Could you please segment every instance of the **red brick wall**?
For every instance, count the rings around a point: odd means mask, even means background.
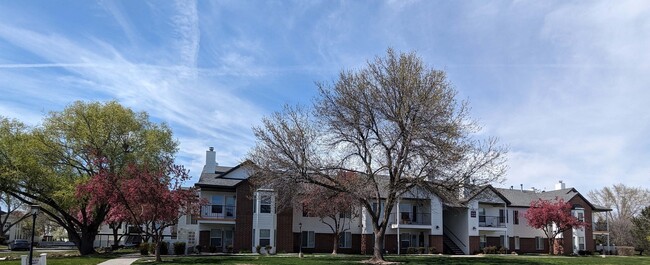
[[[293,248],[293,235],[292,226],[293,216],[293,212],[291,208],[280,211],[277,214],[277,225],[276,252],[292,252]]]
[[[429,235],[429,247],[435,247],[436,249],[434,253],[442,253],[443,251],[443,236],[441,235]]]
[[[315,248],[302,248],[303,253],[332,253],[334,244],[333,241],[333,234],[316,233],[315,236]],[[338,248],[338,253],[351,254],[356,254],[360,253],[361,235],[357,234],[352,234],[351,248]],[[293,252],[300,252],[300,233],[293,233]]]
[[[476,253],[480,251],[480,237],[478,236],[470,236],[469,239],[469,253],[467,254],[472,254]]]
[[[236,217],[234,241],[233,247],[235,252],[238,252],[242,250],[252,250],[252,238],[253,204],[250,185],[246,179],[239,184],[236,189]]]
[[[545,237],[544,239],[544,243],[543,248],[542,250],[537,250],[536,247],[535,238],[520,238],[520,249],[515,251],[518,253],[548,253],[548,241]],[[512,246],[514,249],[514,238],[512,242]]]

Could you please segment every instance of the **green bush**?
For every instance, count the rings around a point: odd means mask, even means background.
[[[482,249],[484,255],[485,254],[497,254],[497,247],[495,246],[487,246]]]
[[[254,248],[256,248],[256,253],[261,254],[261,250],[262,246],[258,245]]]
[[[160,255],[168,255],[169,253],[169,243],[165,241],[161,241],[163,242],[160,242]]]
[[[209,248],[209,252],[212,253],[218,252],[217,251],[217,247],[212,245],[211,245],[207,248]]]
[[[419,247],[418,250],[418,254],[425,254],[426,248],[423,247]]]
[[[429,247],[429,254],[436,254],[438,253],[436,247]]]
[[[265,245],[265,250],[267,255],[270,255],[271,253],[272,247],[271,245],[267,245],[266,247]]]
[[[173,245],[174,254],[177,255],[183,255],[185,254],[186,244],[185,242],[175,242]]]
[[[149,249],[150,247],[148,243],[144,242],[143,242],[139,244],[139,250],[141,255],[148,255],[149,253]]]
[[[417,252],[417,248],[413,247],[408,247],[407,250],[407,254],[416,254]]]

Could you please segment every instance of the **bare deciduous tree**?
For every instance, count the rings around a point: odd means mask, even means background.
[[[441,189],[453,192],[469,184],[479,185],[498,181],[505,172],[505,149],[497,145],[495,139],[477,140],[471,136],[481,129],[468,116],[468,104],[455,100],[456,92],[442,71],[428,68],[414,53],[398,54],[389,48],[386,57],[378,57],[358,71],[342,71],[334,84],[318,83],[319,94],[312,107],[288,107],[263,119],[263,126],[253,128],[258,141],[248,158],[258,166],[252,180],[276,190],[281,197],[292,198],[299,183],[315,184],[334,191],[351,194],[367,212],[374,234],[373,262],[384,262],[383,251],[384,235],[388,226],[389,217],[399,195],[416,187],[428,190]],[[341,184],[334,176],[340,171],[353,172],[361,177],[355,184]],[[373,210],[372,204],[383,205]]]
[[[593,203],[602,206],[612,209],[614,211],[608,212],[610,223],[610,228],[612,243],[619,245],[633,246],[635,243],[635,237],[632,232],[632,218],[638,216],[645,207],[650,204],[650,191],[639,187],[630,187],[623,184],[616,184],[611,187],[605,187],[599,190],[590,191],[588,195]]]

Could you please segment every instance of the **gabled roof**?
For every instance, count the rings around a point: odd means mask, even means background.
[[[201,187],[235,187],[245,180],[240,178],[234,178],[227,176],[231,173],[235,171],[243,166],[253,164],[248,159],[234,167],[217,166],[214,173],[202,173],[199,180],[194,186]]]
[[[478,189],[477,189],[468,196],[463,202],[466,203],[470,201],[487,190],[491,191],[495,194],[501,199],[508,205],[512,205],[512,202],[507,198],[498,190],[491,185],[486,185],[482,187]]]

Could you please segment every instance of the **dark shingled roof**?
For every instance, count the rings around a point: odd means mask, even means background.
[[[512,203],[511,206],[529,207],[531,202],[532,201],[540,199],[545,200],[549,200],[562,199],[567,202],[577,196],[581,197],[593,210],[602,211],[606,211],[611,210],[604,207],[597,207],[592,204],[584,197],[574,188],[568,188],[564,189],[547,191],[539,192],[528,190],[511,189],[507,189],[497,188],[498,191]]]
[[[215,173],[202,173],[199,180],[194,186],[210,186],[229,187],[233,187],[243,180],[241,179],[223,178],[224,175],[232,170],[237,167],[231,167],[217,166],[215,169]]]

